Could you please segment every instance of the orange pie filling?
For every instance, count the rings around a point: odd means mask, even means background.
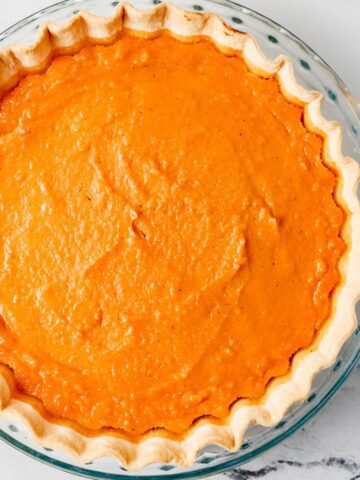
[[[112,46],[88,46],[75,55],[57,57],[44,74],[26,76],[0,103],[0,361],[12,369],[19,392],[39,398],[50,415],[75,421],[88,429],[111,427],[138,434],[159,426],[174,432],[184,432],[196,418],[206,415],[225,417],[236,398],[260,398],[272,378],[287,374],[293,354],[312,343],[315,335],[331,313],[331,294],[340,280],[337,264],[346,246],[339,235],[345,216],[333,198],[337,177],[322,161],[323,140],[303,127],[303,108],[289,103],[280,92],[276,78],[264,79],[250,72],[240,55],[226,56],[206,39],[188,45],[163,34],[151,40],[124,33]]]

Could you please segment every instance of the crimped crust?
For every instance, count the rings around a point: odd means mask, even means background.
[[[23,47],[13,46],[0,51],[0,97],[10,90],[26,74],[45,70],[54,55],[78,51],[83,46],[90,41],[94,43],[111,43],[122,29],[131,29],[140,35],[151,36],[151,32],[165,30],[185,41],[195,41],[199,35],[211,38],[218,48],[226,53],[240,51],[251,70],[264,76],[277,76],[283,94],[290,101],[305,107],[305,123],[308,129],[323,136],[325,143],[325,161],[340,174],[335,198],[348,214],[342,234],[348,246],[347,253],[342,257],[339,266],[343,280],[336,290],[331,316],[311,347],[296,354],[288,375],[274,380],[263,397],[259,401],[239,400],[232,406],[228,417],[223,420],[200,419],[181,439],[170,438],[166,431],[153,431],[143,436],[137,443],[133,443],[123,435],[100,434],[91,437],[70,424],[51,421],[29,402],[14,397],[14,380],[9,372],[0,373],[0,415],[20,421],[26,425],[38,442],[44,446],[67,451],[81,462],[88,462],[102,456],[115,456],[124,467],[135,470],[154,462],[176,462],[184,467],[193,463],[199,450],[210,444],[215,444],[230,450],[238,450],[242,444],[244,433],[249,425],[255,423],[265,426],[271,426],[278,423],[292,404],[305,400],[310,392],[312,380],[317,373],[334,362],[341,347],[356,327],[355,303],[360,297],[360,278],[358,272],[360,261],[360,206],[356,191],[360,177],[360,166],[352,159],[341,154],[342,130],[339,124],[324,119],[321,114],[322,93],[306,90],[295,79],[290,59],[282,55],[273,61],[265,57],[252,37],[234,30],[213,14],[188,12],[171,5],[163,4],[151,10],[138,10],[127,3],[117,6],[112,17],[99,17],[86,12],[81,12],[62,25],[46,24],[41,28],[38,38],[33,44]]]

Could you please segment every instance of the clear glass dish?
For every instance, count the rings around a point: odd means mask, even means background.
[[[74,474],[97,479],[124,479],[131,477],[141,479],[162,478],[195,478],[207,476],[232,468],[250,460],[283,440],[298,429],[324,407],[327,402],[339,389],[360,358],[360,325],[348,341],[347,341],[334,365],[317,376],[314,382],[311,393],[306,401],[293,407],[278,425],[272,428],[252,427],[247,431],[245,442],[239,452],[227,452],[217,447],[210,447],[203,450],[194,464],[186,469],[172,464],[156,464],[147,467],[140,472],[128,472],[113,459],[104,458],[82,465],[65,453],[46,449],[36,443],[22,425],[4,419],[0,419],[0,437],[6,442],[37,460]],[[199,11],[205,10],[216,13],[235,28],[251,33],[259,42],[264,52],[273,58],[280,54],[285,54],[292,58],[298,80],[307,87],[324,93],[323,113],[329,119],[339,120],[344,128],[344,153],[360,160],[360,106],[334,71],[311,49],[299,39],[278,24],[251,10],[229,1],[202,0],[198,2],[189,0],[173,0],[171,2],[188,9]],[[65,0],[40,11],[24,19],[0,34],[0,47],[10,44],[24,44],[34,40],[38,26],[47,21],[62,22],[83,8],[99,14],[108,15],[119,2],[110,0]],[[161,0],[132,0],[133,5],[144,8],[151,8]],[[357,315],[360,320],[360,304],[357,304]]]

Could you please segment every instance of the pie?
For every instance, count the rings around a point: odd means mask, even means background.
[[[355,161],[341,154],[341,127],[320,116],[321,93],[307,91],[295,81],[289,58],[267,59],[250,36],[232,29],[214,15],[188,12],[167,4],[148,11],[121,4],[111,19],[80,13],[65,24],[44,26],[36,43],[28,47],[13,47],[2,51],[0,81],[0,210],[1,253],[0,260],[0,361],[2,365],[0,396],[3,415],[24,421],[43,445],[67,450],[83,462],[104,455],[115,455],[127,468],[139,468],[151,462],[176,461],[184,466],[193,462],[199,449],[210,443],[237,450],[249,423],[272,425],[279,421],[292,403],[306,399],[315,373],[332,363],[356,324],[354,304],[360,290],[355,266],[359,260],[359,203],[355,192],[360,170]]]

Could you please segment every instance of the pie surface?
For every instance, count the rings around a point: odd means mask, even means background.
[[[230,405],[240,398],[260,398],[272,378],[287,374],[293,354],[312,343],[317,332],[330,315],[333,289],[341,282],[337,264],[346,247],[340,235],[345,215],[333,198],[337,175],[322,162],[323,140],[303,127],[303,109],[285,100],[275,78],[264,79],[250,72],[240,55],[226,56],[207,40],[186,44],[165,34],[150,40],[125,33],[111,46],[88,46],[75,55],[57,57],[44,74],[28,76],[0,102],[0,243],[0,361],[12,368],[19,391],[40,399],[49,413],[95,430],[108,426],[138,435],[158,426],[181,434],[200,416],[226,417]]]

